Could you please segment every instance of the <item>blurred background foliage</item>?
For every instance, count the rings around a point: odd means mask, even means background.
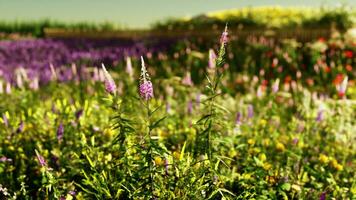
[[[354,26],[356,17],[356,11],[349,7],[344,6],[336,8],[328,8],[324,7],[316,8],[281,7],[276,6],[272,7],[252,7],[212,12],[195,16],[190,18],[171,18],[159,21],[153,24],[149,29],[161,31],[182,30],[198,30],[207,29],[220,30],[228,22],[230,27],[236,26],[240,29],[245,29],[254,28],[263,29],[308,28],[328,28],[332,26],[337,29],[343,31]],[[128,29],[123,26],[113,22],[91,22],[87,21],[71,23],[48,19],[44,19],[35,21],[22,21],[18,20],[12,21],[0,20],[0,34],[8,34],[15,33],[35,37],[45,37],[45,29],[54,29],[84,31],[124,31]]]

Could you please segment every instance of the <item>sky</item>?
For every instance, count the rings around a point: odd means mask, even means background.
[[[82,21],[99,22],[103,22],[107,21],[120,24],[129,28],[146,28],[153,23],[159,20],[162,20],[168,17],[183,17],[192,16],[206,12],[213,11],[251,6],[271,6],[275,5],[286,6],[307,6],[320,7],[321,5],[332,6],[336,6],[345,3],[354,7],[356,4],[356,0],[0,0],[0,21],[7,21],[20,20],[24,21],[33,20],[38,20],[46,18],[66,22],[77,22]]]

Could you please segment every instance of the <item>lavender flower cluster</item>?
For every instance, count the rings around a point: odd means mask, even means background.
[[[114,65],[119,61],[123,60],[127,56],[137,57],[148,52],[155,52],[169,45],[171,41],[166,41],[145,45],[145,41],[135,41],[114,39],[108,40],[84,39],[29,39],[31,40],[8,41],[0,41],[0,76],[6,81],[16,83],[16,73],[17,69],[25,69],[26,76],[30,79],[38,78],[40,83],[47,82],[52,79],[53,71],[50,66],[57,69],[64,65],[69,65],[73,63],[79,63],[83,66],[97,66],[103,63],[110,65]],[[72,76],[72,70],[68,67],[59,73],[57,78],[62,81],[69,80]]]

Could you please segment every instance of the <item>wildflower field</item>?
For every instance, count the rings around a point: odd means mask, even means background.
[[[169,40],[151,39],[147,41],[108,41],[77,39],[31,39],[7,41],[0,41],[0,199],[202,199],[352,199],[356,197],[356,166],[355,154],[356,112],[355,59],[356,43],[345,34],[335,34],[330,38],[322,38],[306,43],[300,43],[295,40],[280,40],[264,37],[250,37],[240,41],[227,26],[219,38],[188,38]]]

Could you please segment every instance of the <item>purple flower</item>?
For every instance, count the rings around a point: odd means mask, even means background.
[[[76,192],[73,190],[72,190],[67,193],[71,194],[69,195],[76,196]]]
[[[61,141],[63,137],[64,131],[64,127],[62,123],[61,122],[57,130],[57,137],[58,141]]]
[[[326,192],[323,192],[320,197],[319,199],[321,200],[325,200],[326,198]]]
[[[272,91],[273,93],[277,93],[279,89],[279,84],[280,80],[278,79],[276,79],[276,80],[272,86]]]
[[[248,118],[252,118],[254,116],[254,112],[253,105],[249,104],[251,105],[248,105],[247,112]]]
[[[104,65],[105,64],[102,64],[102,68],[104,73],[104,77],[105,87],[106,91],[111,94],[115,94],[116,90],[116,85],[110,74],[109,74]]]
[[[7,128],[9,124],[8,125],[8,120],[6,115],[4,112],[2,116],[4,124]]]
[[[316,121],[319,122],[323,121],[324,117],[324,110],[323,109],[319,109],[318,113],[317,114]]]
[[[192,101],[189,101],[188,103],[187,110],[189,115],[192,114],[193,108]]]
[[[0,157],[0,162],[10,162],[13,160],[9,158],[8,158],[4,156],[2,157]]]
[[[148,100],[152,98],[153,98],[154,94],[153,93],[153,86],[148,73],[146,69],[144,61],[142,55],[141,58],[141,73],[140,82],[139,91],[141,98],[142,98],[147,101]]]
[[[188,86],[192,86],[193,84],[191,77],[190,71],[189,73],[188,71],[182,81],[183,84]]]
[[[41,166],[43,167],[47,165],[46,162],[43,157],[39,154],[37,150],[35,150],[36,156]]]
[[[38,77],[34,77],[29,84],[29,87],[34,90],[38,90],[39,88],[39,78]]]
[[[228,37],[227,26],[226,24],[224,32],[222,34],[220,39],[220,43],[224,45],[228,42]]]
[[[197,93],[196,100],[197,105],[199,105],[201,101],[201,97],[200,99],[201,95],[200,93]]]
[[[83,113],[83,109],[79,109],[76,113],[75,111],[75,116],[77,120],[81,117]]]
[[[236,117],[235,124],[240,125],[241,124],[241,120],[242,116],[241,112],[237,112]]]
[[[294,138],[293,140],[293,144],[296,145],[298,144],[299,140],[298,138]]]
[[[216,63],[215,58],[216,60],[216,55],[213,49],[210,49],[209,52],[209,61],[208,65],[210,69],[214,69],[216,67]]]
[[[21,121],[17,130],[15,131],[18,133],[24,132],[23,131],[24,127],[24,123],[25,122]]]
[[[153,98],[153,86],[151,82],[152,81],[144,81],[144,82],[140,84],[140,94],[141,98],[146,99],[144,100],[148,100],[152,98]]]

